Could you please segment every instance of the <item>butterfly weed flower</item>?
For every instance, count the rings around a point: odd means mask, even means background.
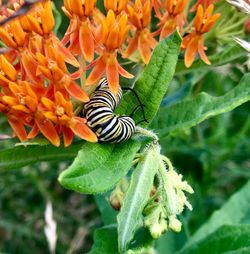
[[[97,142],[97,138],[94,132],[92,132],[90,128],[86,125],[86,119],[81,118],[76,116],[74,116],[72,103],[68,100],[64,98],[63,94],[57,90],[54,100],[44,97],[41,100],[42,104],[41,109],[42,114],[48,119],[54,123],[59,126],[63,134],[64,143],[65,147],[69,146],[72,142],[74,134],[90,142]]]
[[[92,30],[93,31],[91,22],[90,17],[95,9],[96,0],[88,0],[84,1],[80,0],[64,0],[64,5],[62,8],[63,12],[70,18],[70,24],[67,30],[63,39],[64,44],[70,43],[68,49],[73,52],[73,54],[77,55],[81,52],[85,60],[89,62],[93,61],[94,55],[94,50],[95,44]]]
[[[40,82],[41,80],[35,75],[34,70],[36,65],[34,61],[30,56],[28,49],[28,40],[29,38],[27,34],[24,30],[21,24],[20,20],[16,19],[9,22],[0,28],[0,38],[5,45],[8,49],[6,54],[12,61],[11,63],[15,61],[15,59],[19,59],[22,71],[21,76],[25,76],[24,71],[28,75],[30,79],[36,82]]]
[[[16,112],[14,112],[6,101],[4,101],[3,97],[7,95],[2,92],[0,92],[0,112],[4,114],[6,116],[9,123],[13,131],[15,136],[16,136],[22,141],[28,140],[27,139],[27,133],[25,129],[23,121],[22,120],[24,116],[25,118],[25,114]],[[5,89],[6,91],[6,88]]]
[[[19,19],[23,29],[31,34],[30,38],[35,37],[39,37],[34,40],[30,40],[29,47],[34,47],[39,50],[39,47],[35,47],[38,45],[32,45],[32,42],[38,43],[41,37],[41,46],[40,51],[44,51],[44,46],[48,45],[52,46],[64,54],[66,62],[76,67],[79,67],[79,64],[75,57],[71,54],[70,50],[65,47],[62,43],[55,35],[53,32],[54,24],[55,24],[54,17],[52,11],[52,2],[48,0],[36,4],[28,14],[20,17]],[[46,50],[45,53],[46,55]]]
[[[39,95],[43,95],[35,89],[37,88],[31,86],[27,81],[20,81],[16,82],[9,82],[8,87],[2,90],[2,96],[1,98],[2,102],[8,105],[8,110],[4,112],[7,117],[10,124],[15,133],[21,141],[26,141],[28,137],[25,126],[32,128],[36,125],[35,117],[36,117],[37,108],[39,101]]]
[[[37,51],[36,58],[38,64],[36,74],[43,74],[50,82],[50,88],[54,90],[54,92],[61,91],[68,99],[70,94],[74,98],[83,102],[89,101],[88,95],[79,86],[68,73],[67,67],[65,63],[65,59],[63,54],[55,50],[51,45],[46,48],[47,53],[47,57]]]
[[[211,64],[205,53],[206,48],[204,45],[204,39],[203,35],[211,30],[211,29],[220,16],[220,14],[219,13],[212,15],[214,9],[214,5],[212,3],[205,11],[201,4],[200,6],[199,4],[196,15],[193,22],[194,28],[193,26],[193,31],[192,31],[184,37],[182,44],[182,49],[186,49],[185,54],[184,60],[186,67],[190,67],[192,64],[194,60],[197,53],[199,53],[200,56],[203,61],[207,64]]]
[[[106,10],[107,11],[111,9],[116,15],[119,15],[120,13],[125,11],[127,6],[128,0],[104,0],[104,6]]]
[[[188,0],[173,0],[169,1],[167,0],[163,0],[165,1],[161,2],[160,10],[156,11],[156,14],[159,19],[159,23],[158,24],[159,28],[157,32],[155,32],[160,34],[160,38],[161,40],[166,37],[168,36],[175,31],[178,26],[180,33],[182,33],[183,27],[186,21],[185,13],[185,9],[188,3]]]
[[[0,27],[0,38],[4,43],[5,45],[11,49],[18,50],[18,49],[23,47],[25,42],[26,37],[26,33],[23,28],[21,24],[19,19],[15,19]],[[0,18],[1,20],[7,17],[10,13],[9,9],[7,9],[5,13],[5,15],[1,15]]]
[[[151,16],[152,6],[149,0],[146,1],[136,0],[135,3],[129,3],[127,6],[127,11],[130,23],[132,24],[134,32],[133,36],[128,40],[128,46],[126,50],[123,54],[123,57],[127,58],[131,55],[138,49],[144,63],[148,64],[151,57],[151,50],[156,46],[157,42],[154,38],[149,29],[149,27],[151,20]]]
[[[125,14],[116,17],[113,10],[109,10],[106,17],[102,19],[102,23],[101,23],[97,32],[98,51],[99,57],[95,61],[95,65],[93,69],[88,77],[86,81],[86,86],[92,85],[96,82],[106,73],[107,78],[110,88],[113,93],[117,94],[119,89],[119,74],[127,78],[132,78],[133,76],[124,69],[122,67],[118,62],[117,57],[117,53],[120,49],[126,38],[129,28],[127,15]]]

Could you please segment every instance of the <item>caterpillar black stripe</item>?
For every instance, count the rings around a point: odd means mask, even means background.
[[[118,116],[114,114],[114,110],[120,102],[122,95],[122,91],[120,88],[117,95],[114,95],[109,88],[107,79],[102,79],[99,84],[96,90],[93,94],[89,102],[85,104],[84,110],[87,121],[88,126],[95,132],[97,136],[99,141],[108,141],[112,143],[119,143],[124,141],[130,138],[135,132],[135,124],[134,120],[130,117],[126,116]]]

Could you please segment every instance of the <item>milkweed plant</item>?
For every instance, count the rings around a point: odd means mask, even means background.
[[[185,168],[176,168],[167,150],[170,145],[163,141],[168,137],[174,138],[183,130],[188,130],[208,118],[231,110],[250,100],[249,47],[247,36],[250,32],[250,2],[246,0],[134,0],[86,0],[42,1],[12,0],[1,3],[0,16],[0,113],[1,123],[9,123],[1,133],[0,170],[14,169],[44,161],[69,163],[66,169],[59,172],[58,181],[63,187],[72,191],[99,196],[104,195],[110,213],[116,211],[116,218],[112,225],[99,224],[103,228],[96,229],[93,246],[89,253],[157,253],[154,249],[155,240],[174,232],[182,232],[182,214],[192,210],[192,197],[196,195],[194,181],[190,185],[180,172],[184,172]],[[240,64],[242,73],[237,85],[228,90],[225,82],[225,91],[217,97],[202,91],[202,84],[206,83],[206,74],[216,68],[222,72],[229,72],[234,63]],[[57,241],[56,224],[53,218],[53,197],[47,200],[45,235],[49,243],[49,251],[55,254]],[[187,247],[177,253],[206,253],[192,250],[192,244],[187,242]],[[106,91],[98,88],[104,77],[106,81]],[[132,127],[126,122],[128,118],[132,120]]]

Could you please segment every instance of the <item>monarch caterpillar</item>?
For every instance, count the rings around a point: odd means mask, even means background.
[[[114,110],[120,102],[122,95],[122,90],[120,89],[117,95],[114,95],[109,88],[107,79],[102,79],[99,83],[96,90],[93,94],[89,102],[84,105],[84,111],[88,126],[95,132],[97,136],[99,141],[108,141],[112,143],[119,143],[124,141],[130,138],[135,132],[135,122],[131,117],[127,116],[118,116],[114,114]]]

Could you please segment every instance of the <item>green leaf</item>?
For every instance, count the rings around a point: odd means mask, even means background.
[[[152,248],[154,241],[148,229],[143,227],[136,231],[134,238],[134,239],[128,246],[128,253],[133,254],[131,253],[135,254],[150,253],[152,252],[146,251],[151,249],[153,249]]]
[[[161,107],[168,106],[172,105],[184,100],[185,99],[190,95],[193,87],[205,77],[206,72],[201,72],[203,73],[194,73],[191,78],[190,78],[181,86],[182,87],[172,94],[163,98],[162,102],[161,103]]]
[[[214,212],[208,221],[197,230],[194,234],[189,240],[184,247],[184,249],[205,238],[209,234],[210,234],[216,230],[220,227],[224,225],[230,225],[242,223],[250,223],[250,180],[245,186],[233,195],[223,207],[219,210]]]
[[[140,223],[142,215],[142,212],[146,204],[149,197],[150,192],[153,185],[154,177],[158,168],[158,150],[154,147],[149,147],[144,156],[138,164],[132,174],[131,179],[130,185],[127,191],[119,214],[117,219],[118,221],[118,243],[120,252],[123,253],[126,249],[129,242],[133,237],[135,231]]]
[[[157,254],[171,254],[176,253],[177,246],[179,246],[180,245],[179,240],[180,242],[179,235],[180,234],[182,234],[183,230],[179,233],[173,232],[172,231],[168,231],[162,235],[161,236],[156,242],[155,245],[155,249]]]
[[[116,223],[117,210],[116,212],[111,206],[109,202],[110,191],[106,193],[97,195],[94,196],[95,200],[96,203],[100,212],[102,220],[102,222],[104,225],[108,225]]]
[[[117,233],[117,229],[115,225],[109,225],[95,231],[94,238],[94,244],[91,250],[88,254],[117,254],[118,252]],[[144,229],[142,229],[137,232],[136,237],[137,235],[136,240],[130,247],[130,252],[127,253],[139,254],[144,253],[146,252],[143,252],[152,246],[152,244],[153,240],[149,232]]]
[[[235,62],[233,61],[238,60],[246,57],[246,52],[243,48],[238,45],[233,45],[235,46],[232,46],[222,50],[221,52],[210,57],[209,58],[209,59],[212,64],[213,65],[208,65],[204,63],[201,59],[196,60],[189,69],[184,65],[184,61],[183,60],[179,60],[177,65],[176,68],[176,73],[177,75],[182,74],[184,74],[192,72],[202,71],[211,69],[217,66],[226,65],[224,64]]]
[[[90,252],[87,253],[89,254],[117,254],[118,252],[117,235],[117,231],[115,226],[114,225],[110,226],[106,226],[102,228],[96,230],[94,236],[94,244]]]
[[[180,130],[184,128],[189,128],[196,125],[210,117],[230,111],[242,104],[250,100],[250,74],[245,74],[238,85],[224,95],[219,97],[214,97],[206,93],[202,93],[193,99],[186,100],[178,103],[169,107],[164,107],[160,108],[158,114],[153,123],[153,127],[160,131],[159,135],[162,137],[172,132]]]
[[[25,147],[24,146],[20,146],[10,149],[0,150],[0,169],[6,169],[4,170],[13,169],[17,169],[30,164],[43,161],[64,161],[73,159],[76,155],[78,151],[81,147],[83,143],[72,145],[68,148],[60,147],[59,148],[51,145],[45,145],[41,146],[33,145]]]
[[[177,253],[180,254],[209,254],[213,253],[220,254],[229,254],[236,253],[234,254],[246,253],[250,253],[250,225],[226,225],[221,227],[217,230],[203,239],[203,240],[191,245],[190,247]]]
[[[100,144],[86,143],[78,153],[78,154],[71,166],[61,173],[59,177],[59,182],[66,188],[83,193],[90,194],[94,194],[106,191],[110,189],[127,173],[131,166],[135,154],[140,147],[140,143],[133,140],[130,140],[122,144]]]
[[[140,75],[133,88],[138,95],[144,106],[146,118],[150,123],[155,115],[166,92],[170,82],[172,79],[174,74],[180,48],[181,40],[179,33],[176,32],[166,39],[160,42],[156,47],[149,63]],[[130,115],[135,108],[138,104],[137,98],[135,96],[132,92],[127,92],[123,97],[123,99],[118,111],[119,114]],[[137,110],[133,116],[136,123],[143,120],[142,114],[141,110]],[[140,124],[143,126],[147,125],[147,123]]]

